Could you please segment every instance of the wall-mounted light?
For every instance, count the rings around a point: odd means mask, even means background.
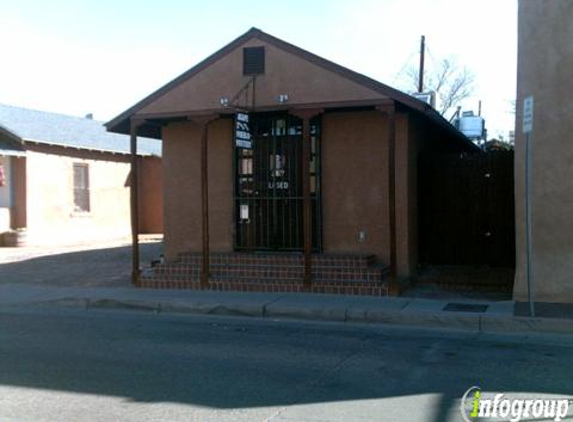
[[[224,107],[227,107],[229,104],[229,99],[226,97],[221,97],[220,100],[220,105]]]
[[[278,97],[278,102],[282,104],[288,102],[288,95],[286,94],[280,94]]]

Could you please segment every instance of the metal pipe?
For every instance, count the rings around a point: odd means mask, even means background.
[[[387,112],[388,124],[388,191],[389,213],[389,226],[390,248],[389,288],[389,294],[398,295],[397,274],[397,246],[396,213],[396,181],[395,150],[396,146],[395,125],[395,112],[393,109]]]
[[[312,243],[312,226],[311,209],[310,178],[310,156],[311,150],[310,141],[310,119],[306,117],[302,119],[302,160],[303,204],[303,222],[304,244],[304,279],[305,287],[310,290],[312,279],[312,257],[311,253]]]
[[[139,198],[138,167],[137,144],[137,136],[140,123],[132,120],[130,128],[131,171],[130,196],[131,221],[132,241],[132,282],[134,286],[139,286],[140,265],[139,242]]]
[[[201,122],[202,133],[201,140],[201,182],[202,204],[202,260],[201,283],[201,288],[207,288],[209,281],[210,264],[209,259],[210,255],[209,244],[209,216],[208,193],[208,132],[209,120]]]
[[[525,133],[525,148],[526,152],[525,163],[525,171],[526,175],[525,179],[526,201],[525,207],[526,219],[526,265],[528,293],[529,311],[531,317],[535,317],[534,290],[532,272],[532,221],[531,212],[532,196],[531,169],[532,155],[530,137],[530,133]]]
[[[422,93],[424,88],[424,72],[425,50],[425,37],[423,34],[421,37],[420,63],[419,70],[419,85],[418,89],[419,93]]]

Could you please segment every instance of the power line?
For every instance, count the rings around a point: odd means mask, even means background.
[[[430,58],[434,67],[437,67],[438,65],[438,63],[436,59],[432,53],[430,48],[428,44],[426,42],[426,51]]]
[[[396,73],[394,78],[392,82],[392,86],[396,83],[397,79],[401,77],[403,73],[406,68],[411,62],[414,55],[419,53],[417,50],[419,49],[414,49],[410,54],[399,71],[399,72]]]

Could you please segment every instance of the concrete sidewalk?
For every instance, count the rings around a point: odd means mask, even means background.
[[[21,285],[0,285],[0,308],[44,305],[73,307],[87,309],[129,309],[156,312],[245,316],[261,318],[315,320],[355,323],[369,323],[452,329],[489,333],[532,333],[573,334],[573,318],[534,318],[514,316],[514,302],[495,302],[464,300],[455,301],[403,298],[388,298],[311,294],[250,293],[122,288],[73,288]],[[467,305],[481,305],[482,311],[469,309]]]

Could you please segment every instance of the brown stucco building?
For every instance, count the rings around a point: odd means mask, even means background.
[[[571,144],[571,132],[573,128],[573,107],[570,94],[573,90],[571,71],[573,67],[573,2],[545,0],[519,0],[517,104],[515,159],[516,200],[517,264],[514,297],[517,302],[528,301],[526,277],[525,162],[525,137],[522,125],[524,98],[533,95],[534,102],[533,125],[531,134],[532,156],[531,170],[532,192],[531,214],[532,220],[532,247],[531,274],[534,287],[534,298],[535,302],[564,303],[573,303],[573,221],[571,217],[573,210],[573,151]]]
[[[154,137],[163,141],[165,247],[166,263],[156,268],[154,273],[139,277],[139,263],[134,264],[134,281],[145,286],[278,291],[311,291],[337,293],[386,294],[388,281],[413,276],[417,263],[417,158],[422,151],[465,152],[476,148],[431,107],[403,93],[253,28],[225,47],[108,123],[109,131]],[[242,142],[244,131],[250,132],[251,141]],[[241,125],[244,115],[248,115],[248,125]]]
[[[101,123],[88,117],[80,118],[4,105],[0,106],[0,243],[6,246],[33,245],[47,245],[117,239],[130,235],[130,181],[131,161],[128,136],[109,134]],[[143,139],[137,157],[141,164],[140,174],[141,184],[140,205],[141,209],[140,232],[145,233],[162,233],[161,174],[160,143],[152,139]]]

